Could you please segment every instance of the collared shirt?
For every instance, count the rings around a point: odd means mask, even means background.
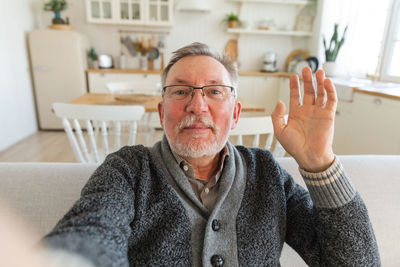
[[[207,209],[210,213],[212,211],[216,202],[217,198],[219,194],[219,186],[218,182],[223,170],[225,160],[229,157],[229,153],[227,145],[225,145],[221,152],[216,174],[211,177],[209,181],[206,181],[199,178],[195,177],[193,167],[189,163],[174,152],[172,152],[178,164],[185,174],[196,196]]]

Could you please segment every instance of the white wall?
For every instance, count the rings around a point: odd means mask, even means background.
[[[34,5],[33,1],[29,0],[20,0],[16,1],[3,1],[0,11],[0,34],[1,38],[0,45],[0,135],[0,151],[19,141],[23,138],[35,132],[37,128],[32,88],[30,75],[26,41],[26,33],[34,28],[34,22],[32,9]]]

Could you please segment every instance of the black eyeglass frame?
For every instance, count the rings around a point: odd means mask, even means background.
[[[183,85],[185,84],[180,85],[176,84],[174,85],[169,85],[162,87],[162,94],[164,97],[165,93],[165,92],[168,87],[183,86],[191,87],[192,89],[192,97],[193,95],[195,90],[197,89],[202,91],[202,95],[205,96],[204,88],[207,87],[221,86],[226,87],[231,89],[232,96],[236,97],[236,95],[235,88],[232,86],[218,84],[214,85],[206,85],[201,87],[197,87],[189,85]]]

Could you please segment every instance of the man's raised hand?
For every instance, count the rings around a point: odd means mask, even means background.
[[[291,75],[290,80],[290,103],[288,120],[286,124],[284,119],[286,107],[280,100],[271,115],[274,127],[275,136],[288,153],[292,155],[302,169],[312,172],[319,172],[328,168],[334,160],[335,157],[332,148],[334,129],[334,119],[337,103],[337,99],[336,92],[331,80],[325,78],[325,74],[323,70],[316,71],[317,89],[316,95],[313,85],[311,69],[307,67],[302,70],[302,74],[304,86],[304,97],[302,105],[300,99],[300,85],[298,75]]]

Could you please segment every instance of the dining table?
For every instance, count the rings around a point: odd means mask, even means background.
[[[100,93],[86,93],[71,101],[68,103],[75,104],[100,105],[142,105],[145,107],[145,111],[149,113],[152,112],[158,112],[158,103],[163,100],[161,95],[155,95],[133,94],[122,94]],[[244,101],[239,98],[238,100],[242,103],[242,112],[265,112],[265,108],[258,104],[253,103],[246,101]]]

